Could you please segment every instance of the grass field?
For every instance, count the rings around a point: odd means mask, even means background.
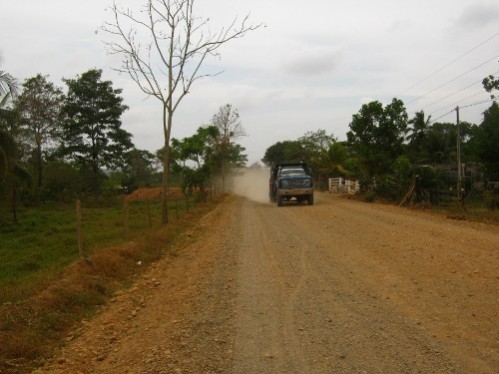
[[[191,240],[192,234],[183,235],[192,230],[203,216],[217,207],[225,197],[221,195],[207,199],[201,203],[171,200],[169,225],[160,225],[160,203],[151,201],[134,201],[128,203],[128,240],[125,235],[123,203],[106,201],[98,206],[82,202],[82,227],[84,235],[84,260],[79,260],[76,224],[76,206],[48,205],[34,209],[22,209],[19,213],[19,223],[13,225],[11,216],[5,210],[0,209],[0,317],[0,373],[27,373],[48,360],[56,348],[63,345],[69,331],[83,319],[92,316],[100,305],[106,304],[115,291],[131,284],[135,276],[145,270],[153,262],[166,255],[175,255],[174,250],[176,243]],[[203,229],[196,228],[196,235],[203,235]]]
[[[63,268],[79,257],[76,224],[76,207],[58,204],[20,210],[17,224],[12,223],[12,217],[6,209],[0,209],[0,304],[9,301],[15,301],[29,296],[48,282]],[[122,202],[111,203],[98,207],[82,202],[82,223],[84,250],[84,256],[90,255],[98,248],[125,242],[124,211]],[[160,227],[161,208],[159,202],[137,201],[128,204],[129,240],[149,230]],[[170,218],[176,220],[176,203],[172,201],[170,209]],[[178,203],[179,216],[186,212],[185,200]]]

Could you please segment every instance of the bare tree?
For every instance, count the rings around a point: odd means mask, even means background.
[[[212,117],[212,124],[217,127],[219,134],[216,140],[216,147],[220,157],[220,167],[222,182],[222,192],[225,192],[225,183],[227,160],[229,151],[233,141],[238,139],[241,137],[246,135],[245,131],[241,123],[237,109],[233,109],[229,103],[219,108],[219,112]]]
[[[122,66],[116,70],[128,74],[145,94],[157,98],[162,104],[162,122],[164,137],[163,172],[162,223],[168,223],[168,187],[170,140],[174,114],[183,98],[188,94],[193,83],[201,78],[220,74],[220,72],[210,73],[202,72],[201,67],[208,57],[219,57],[219,49],[229,41],[242,37],[248,32],[258,29],[261,25],[248,24],[249,14],[240,20],[237,16],[228,27],[224,27],[215,33],[210,32],[208,19],[194,16],[194,0],[146,0],[144,8],[137,16],[131,10],[122,8],[114,2],[111,8],[113,20],[104,24],[101,29],[114,36],[115,40],[105,42],[109,53],[122,55]]]

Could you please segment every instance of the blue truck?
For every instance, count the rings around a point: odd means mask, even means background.
[[[294,201],[298,203],[307,202],[309,206],[314,204],[314,187],[313,180],[308,171],[307,165],[302,162],[290,162],[286,163],[276,163],[271,166],[269,184],[269,197],[271,202],[277,203],[277,206],[281,206],[286,202]]]

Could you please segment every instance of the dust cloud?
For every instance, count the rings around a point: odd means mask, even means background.
[[[242,170],[233,177],[233,193],[247,198],[256,202],[270,204],[269,200],[268,191],[269,175],[270,171],[266,168],[250,168]]]

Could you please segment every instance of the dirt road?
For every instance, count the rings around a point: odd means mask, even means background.
[[[216,210],[206,217],[195,231],[186,236],[182,246],[138,279],[132,288],[119,294],[91,320],[69,337],[67,345],[54,361],[46,364],[39,372],[82,373],[497,373],[499,366],[499,233],[497,227],[450,219],[388,206],[355,202],[328,195],[316,197],[316,205],[286,206],[281,208],[231,196]]]

